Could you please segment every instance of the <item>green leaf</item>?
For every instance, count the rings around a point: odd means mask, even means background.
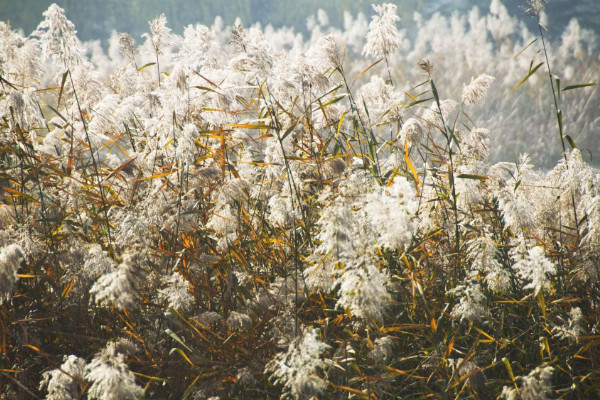
[[[57,109],[59,109],[64,87],[68,73],[70,72],[68,70],[63,74],[60,88],[57,103]]]
[[[559,109],[557,112],[557,119],[559,127],[559,131],[562,138],[563,136],[563,121],[562,110]]]
[[[281,142],[290,134],[291,134],[301,119],[304,118],[304,114],[301,115],[301,116],[297,118],[294,122],[284,133],[279,140]]]
[[[527,75],[513,90],[514,91],[516,90],[530,78],[543,64],[544,63],[538,63],[532,70],[531,68],[529,72]]]
[[[439,104],[440,101],[437,89],[435,85],[433,80],[430,80],[430,83],[433,96],[437,103]]]
[[[515,193],[516,191],[521,184],[521,182],[523,181],[519,180],[515,183],[514,190]]]
[[[213,92],[219,94],[221,94],[220,93],[211,88],[204,86],[193,86],[190,88],[193,88],[206,91]]]
[[[457,177],[457,178],[468,179],[478,180],[483,181],[488,179],[488,177],[483,175],[469,174],[459,174]]]
[[[152,63],[148,63],[141,67],[137,70],[139,72],[146,68],[147,67],[157,64],[154,62],[150,62]]]
[[[520,51],[514,56],[514,59],[518,58],[522,53],[534,43],[539,39],[537,38],[536,38],[527,45]]]
[[[460,151],[460,144],[457,138],[454,133],[454,129],[450,129],[449,127],[445,126],[445,130],[448,131],[449,137],[452,143],[453,141],[456,146]],[[441,109],[440,112],[441,114]]]
[[[429,83],[429,79],[427,80],[426,80],[413,87],[409,90],[411,92],[420,87],[420,86],[427,85],[425,84]]]
[[[564,136],[567,140],[572,148],[573,149],[577,149],[577,147],[573,139],[568,135],[564,135]]]
[[[434,98],[426,98],[421,100],[415,101],[413,102],[408,104],[407,107],[411,107],[419,104],[425,102],[432,100]]]
[[[571,90],[586,87],[596,86],[598,84],[594,83],[584,83],[582,84],[577,84],[568,86],[562,89],[563,92],[569,90]]]
[[[188,351],[192,351],[177,335],[177,334],[170,329],[166,328],[165,333],[166,333],[170,336],[177,342],[187,349]]]
[[[321,106],[321,108],[324,108],[330,105],[334,104],[347,97],[347,94],[343,94],[336,97]]]

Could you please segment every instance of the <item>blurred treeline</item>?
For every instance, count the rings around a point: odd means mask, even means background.
[[[148,0],[4,0],[0,0],[0,20],[10,20],[13,29],[22,29],[26,35],[31,33],[42,19],[42,14],[54,1],[64,9],[67,17],[75,24],[80,40],[107,39],[112,31],[127,32],[137,38],[148,29],[148,21],[165,12],[170,27],[180,35],[186,25],[198,23],[212,25],[216,16],[221,16],[226,25],[232,25],[238,16],[246,27],[258,22],[265,26],[269,24],[275,27],[288,26],[301,33],[308,33],[306,21],[309,16],[316,14],[318,9],[326,11],[331,25],[342,28],[343,16],[345,10],[356,16],[359,11],[368,16],[372,15],[371,3],[380,3],[385,1],[366,0]],[[600,32],[600,0],[551,0],[546,10],[555,32],[560,32],[572,17],[577,17],[583,27]],[[438,11],[449,16],[453,11],[466,12],[477,4],[483,13],[488,11],[490,0],[384,0],[398,5],[398,14],[402,17],[403,25],[410,30],[413,15],[416,10],[426,17]],[[521,15],[526,22],[528,18],[523,11],[525,0],[503,0],[512,15]]]

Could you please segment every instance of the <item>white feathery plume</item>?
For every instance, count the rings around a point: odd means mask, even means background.
[[[317,336],[317,331],[313,329],[308,329],[305,333],[290,343],[286,351],[279,353],[266,365],[265,373],[269,374],[271,379],[274,379],[274,384],[283,384],[283,398],[296,399],[307,399],[319,394],[325,390],[327,386],[326,381],[317,373],[327,366],[326,361],[322,359],[322,355],[330,346],[320,341]]]
[[[76,400],[80,399],[81,385],[84,381],[86,364],[85,360],[74,355],[64,356],[64,361],[59,369],[53,369],[42,374],[43,379],[40,383],[40,388],[46,387],[48,392],[46,400]]]
[[[135,59],[135,41],[133,37],[127,33],[119,33],[118,36],[119,49],[121,54],[132,61],[136,60]]]
[[[548,0],[527,0],[527,5],[525,9],[526,12],[531,16],[538,16],[541,14],[548,2]]]
[[[101,306],[116,307],[120,309],[133,309],[137,304],[137,290],[141,280],[139,268],[135,265],[130,254],[126,253],[122,261],[117,270],[102,275],[90,289],[90,294],[94,299],[95,303]]]
[[[215,324],[223,319],[223,317],[219,314],[215,312],[211,311],[207,311],[198,315],[194,318],[197,322],[203,325],[208,328]]]
[[[486,297],[482,292],[480,284],[472,280],[474,279],[467,278],[467,283],[456,286],[454,289],[449,290],[446,294],[452,294],[460,296],[460,300],[458,304],[455,305],[451,313],[453,317],[459,320],[465,320],[469,322],[477,321],[488,314],[487,308],[485,306]]]
[[[342,308],[348,308],[353,316],[355,316],[368,323],[372,321],[378,322],[382,322],[386,302],[389,297],[386,287],[388,281],[388,277],[386,273],[382,272],[365,257],[362,257],[363,265],[350,265],[341,275],[336,282],[340,284],[339,293],[339,297],[336,306]]]
[[[86,368],[85,378],[92,383],[87,391],[88,399],[107,400],[133,400],[137,399],[144,394],[144,389],[135,383],[135,376],[128,368],[124,359],[124,354],[121,353],[117,343],[109,342],[105,348],[95,356],[90,364]]]
[[[396,22],[400,20],[396,13],[397,6],[390,3],[386,3],[379,5],[371,5],[377,14],[372,17],[372,21],[369,25],[369,31],[367,35],[367,42],[361,54],[378,58],[386,58],[398,49],[402,43],[402,36],[396,26]]]
[[[476,162],[487,160],[489,154],[490,130],[483,128],[475,128],[470,131],[466,137],[461,140],[461,146],[460,150],[462,155],[469,161],[472,160]]]
[[[195,70],[203,66],[216,67],[216,61],[223,56],[216,42],[215,32],[203,25],[190,25],[185,28],[181,47],[175,58],[179,64],[190,70]]]
[[[317,224],[320,227],[317,239],[321,241],[310,258],[314,264],[308,267],[303,271],[307,286],[310,290],[317,289],[327,292],[332,289],[335,276],[335,267],[338,263],[351,258],[353,255],[352,236],[354,231],[353,218],[348,205],[343,202],[338,200],[325,207]]]
[[[46,57],[51,57],[57,62],[61,63],[63,67],[72,68],[87,62],[81,43],[77,37],[74,24],[65,17],[64,9],[53,3],[43,14],[45,18],[31,35],[39,38],[42,49],[42,54]]]
[[[424,111],[422,118],[425,122],[436,127],[442,127],[442,120],[441,116],[443,116],[445,122],[449,123],[451,115],[458,105],[458,103],[451,99],[441,100],[439,109],[435,103],[429,108]],[[441,108],[441,114],[439,113]]]
[[[551,392],[551,379],[554,368],[550,366],[541,367],[540,366],[531,371],[527,376],[518,376],[515,379],[521,382],[520,389],[514,388],[515,387],[504,386],[501,393],[502,397],[507,400],[545,400],[550,398],[549,396]]]
[[[183,129],[183,131],[177,142],[177,152],[182,161],[183,161],[189,165],[193,165],[195,160],[196,148],[196,143],[195,141],[199,134],[198,127],[194,124],[186,124]]]
[[[566,339],[573,343],[578,343],[579,337],[585,333],[585,329],[583,328],[584,320],[582,312],[579,307],[575,307],[570,310],[568,319],[565,324],[553,327],[552,330],[553,335],[561,339]]]
[[[401,130],[400,135],[401,140],[400,143],[402,146],[405,142],[410,147],[420,144],[423,140],[425,136],[423,127],[421,123],[415,118],[408,118],[404,123]]]
[[[167,286],[159,291],[159,299],[168,305],[168,307],[173,308],[182,313],[186,313],[191,311],[195,300],[192,294],[188,292],[189,282],[182,277],[179,273],[175,272],[171,275],[163,278],[163,279]]]
[[[391,186],[383,187],[366,195],[366,202],[365,209],[369,220],[374,230],[378,236],[377,240],[379,244],[393,250],[403,250],[410,242],[416,225],[413,220],[418,207],[418,203],[413,185],[403,177],[396,177]]]
[[[550,282],[548,275],[556,274],[556,266],[545,257],[543,248],[538,246],[529,249],[526,256],[515,263],[513,267],[519,277],[528,283],[522,289],[534,289],[534,295],[537,295],[542,289],[546,289],[550,287]]]
[[[18,276],[17,272],[21,263],[24,259],[24,254],[23,250],[19,244],[13,244],[3,248],[0,252],[0,306],[5,301],[10,299],[14,284],[18,281]]]
[[[292,204],[293,200],[290,196],[283,196],[278,193],[276,193],[269,199],[268,204],[270,212],[267,217],[269,221],[275,226],[279,226],[286,227],[290,226],[293,222],[294,209]]]
[[[150,44],[156,55],[162,55],[165,48],[171,45],[170,41],[172,37],[171,33],[171,29],[166,26],[167,21],[163,12],[162,14],[153,20],[149,23],[150,27],[150,33],[144,33],[141,37],[146,38],[146,42]]]
[[[485,184],[481,181],[477,179],[460,178],[456,178],[454,182],[457,194],[459,194],[458,200],[457,202],[459,207],[463,210],[468,210],[473,208],[473,207],[483,203],[486,197]],[[455,174],[458,175],[464,174],[471,175],[478,175],[481,171],[481,164],[459,164],[456,168]]]
[[[481,101],[485,96],[492,83],[495,79],[494,77],[484,74],[483,74],[472,80],[470,84],[465,86],[462,93],[462,102],[468,104],[475,104]]]
[[[490,289],[495,290],[507,290],[510,285],[510,277],[509,272],[505,270],[496,258],[500,255],[495,243],[490,239],[486,237],[479,237],[467,243],[468,248],[467,252],[469,261],[471,261],[471,270],[482,273],[485,277],[485,282]]]

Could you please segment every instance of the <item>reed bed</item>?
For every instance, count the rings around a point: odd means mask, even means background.
[[[529,11],[539,22],[540,32],[526,32],[497,0],[492,1],[491,14],[419,21],[416,34],[401,30],[394,4],[375,5],[372,21],[348,16],[348,30],[329,28],[322,14],[309,39],[302,41],[285,29],[189,26],[182,37],[172,34],[163,15],[152,20],[140,46],[126,33],[114,35],[107,55],[80,41],[60,6],[51,5],[36,31],[26,37],[0,22],[0,390],[0,399],[116,399],[387,398],[491,399],[594,398],[600,396],[599,344],[600,177],[585,147],[596,142],[598,59],[593,36],[572,23],[560,42],[547,42],[542,1],[529,1]],[[499,161],[515,143],[532,147],[532,154]],[[364,31],[364,38],[355,38],[351,22]]]

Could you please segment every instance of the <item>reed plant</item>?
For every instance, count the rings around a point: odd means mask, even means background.
[[[577,33],[576,22],[557,44],[520,29],[499,1],[493,0],[489,16],[460,16],[416,22],[420,29],[413,36],[400,29],[395,5],[374,6],[372,23],[364,21],[364,49],[354,49],[352,26],[341,32],[321,24],[310,39],[290,45],[286,29],[188,26],[181,37],[171,32],[163,15],[152,21],[145,42],[138,47],[128,34],[115,34],[108,55],[87,54],[60,6],[51,5],[37,31],[26,37],[0,22],[0,399],[117,399],[388,398],[491,399],[594,398],[600,396],[599,348],[600,175],[575,142],[589,143],[597,127],[597,52],[588,33]],[[547,153],[556,165],[538,169],[526,153],[508,162],[492,152],[496,142],[522,137],[525,143],[536,143],[534,124],[549,116],[533,114],[554,102],[555,111],[543,128],[557,122],[562,146]],[[446,29],[482,54],[447,53]],[[542,2],[528,4],[543,25]],[[554,99],[539,77],[547,68]],[[554,65],[564,70],[566,86],[556,78]],[[571,64],[566,43],[578,46]],[[511,107],[525,108],[522,124]]]

